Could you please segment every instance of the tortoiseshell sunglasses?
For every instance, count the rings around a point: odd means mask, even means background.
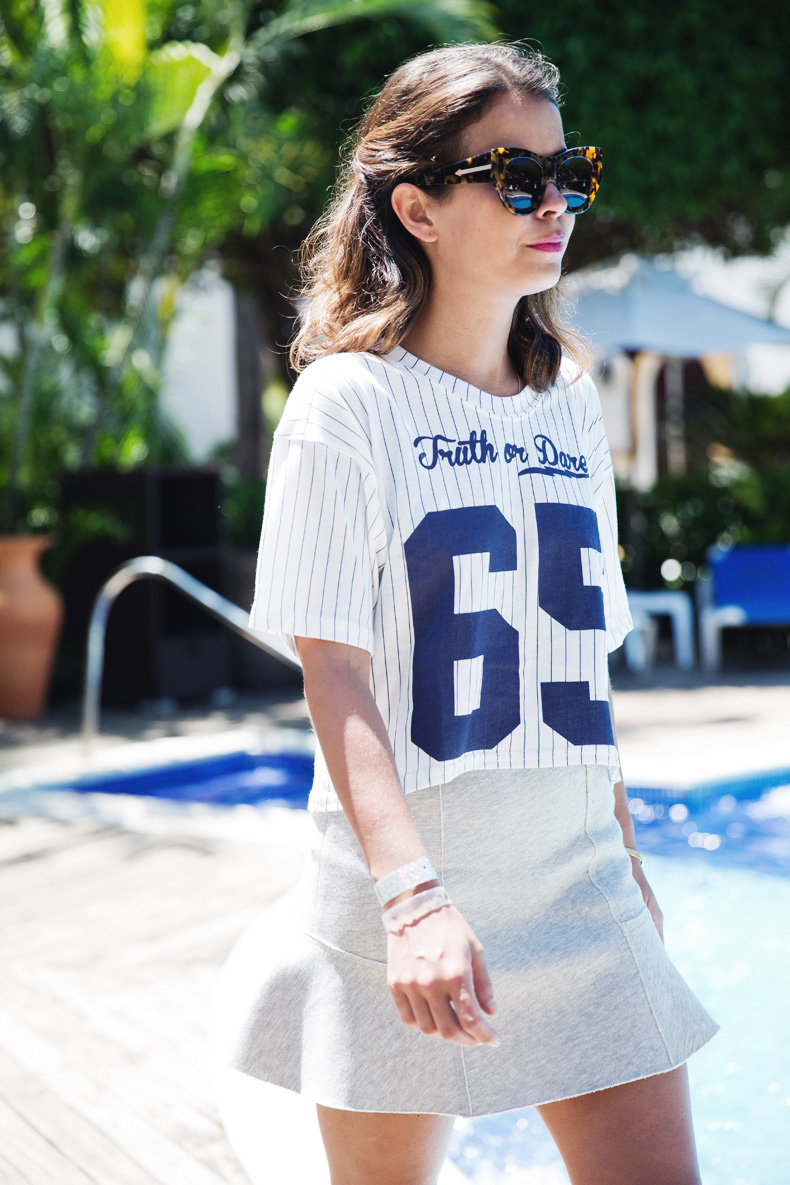
[[[525,149],[498,147],[479,155],[439,167],[415,176],[412,183],[425,187],[453,184],[493,183],[503,206],[513,214],[524,215],[534,212],[542,203],[547,184],[551,179],[565,200],[568,212],[578,214],[587,210],[597,194],[602,170],[602,150],[597,147],[574,147],[551,156],[540,156]]]

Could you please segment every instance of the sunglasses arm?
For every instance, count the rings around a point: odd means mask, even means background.
[[[466,183],[479,182],[488,182],[492,180],[492,164],[489,153],[476,158],[465,159],[448,164],[426,172],[418,179],[418,183],[428,186],[436,186],[450,184],[456,184],[461,180]]]

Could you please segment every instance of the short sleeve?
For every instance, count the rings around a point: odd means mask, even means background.
[[[294,636],[321,638],[373,650],[373,611],[377,595],[378,567],[371,529],[375,514],[373,477],[358,460],[319,441],[275,434],[269,467],[253,604],[250,614],[251,628],[280,637],[296,655]]]
[[[583,431],[588,469],[592,486],[594,504],[597,514],[603,561],[603,587],[604,605],[607,628],[607,649],[611,651],[618,648],[633,627],[619,556],[617,515],[613,467],[605,431],[598,393],[592,380],[587,377],[585,382],[586,394]]]

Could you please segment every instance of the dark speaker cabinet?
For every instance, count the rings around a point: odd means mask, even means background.
[[[157,555],[176,564],[222,595],[227,595],[227,553],[221,503],[221,474],[211,469],[153,468],[122,473],[102,470],[75,471],[63,480],[62,508],[68,539],[86,535],[85,541],[76,545],[65,566],[63,589],[66,608],[62,644],[61,683],[73,683],[82,677],[90,611],[101,586],[118,565],[139,555]],[[122,592],[110,612],[106,636],[103,701],[119,705],[166,697],[200,697],[231,683],[229,629],[177,590],[158,579],[143,577]]]

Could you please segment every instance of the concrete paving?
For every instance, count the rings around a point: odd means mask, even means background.
[[[307,732],[309,725],[306,703],[298,690],[286,689],[266,692],[229,694],[194,703],[149,702],[127,709],[113,707],[102,709],[96,748],[105,749],[123,744],[174,736],[206,735],[236,729],[298,728]],[[0,770],[7,770],[80,753],[80,704],[75,701],[51,706],[40,720],[32,721],[0,720]]]
[[[613,674],[615,714],[626,785],[635,789],[646,786],[687,789],[702,783],[790,767],[790,670],[769,669],[724,673],[711,677],[698,672],[681,673],[668,666],[650,673],[643,682],[624,672]]]
[[[39,1179],[133,1185],[155,1179],[165,1185],[263,1185],[286,1179],[297,1185],[323,1185],[327,1173],[306,1134],[303,1100],[263,1097],[264,1084],[237,1074],[233,1093],[203,1058],[208,1008],[227,952],[265,908],[295,882],[303,863],[310,825],[306,813],[269,806],[252,827],[254,808],[236,808],[240,831],[225,834],[218,809],[167,814],[163,801],[122,795],[95,795],[57,791],[19,795],[13,818],[0,803],[0,870],[5,878],[7,957],[0,977],[4,1070],[0,1084],[0,1112],[11,1134],[0,1154],[0,1179],[21,1182]],[[639,776],[668,781],[790,762],[790,660],[787,668],[727,672],[714,678],[660,664],[642,677],[614,668],[615,709],[627,784],[638,791]],[[258,733],[309,739],[305,700],[294,690],[240,694],[231,702],[141,706],[134,710],[105,709],[96,757],[125,753],[131,763],[161,745],[192,754]],[[0,779],[33,774],[42,763],[65,769],[80,760],[78,703],[54,705],[39,722],[0,722]],[[532,1169],[528,1179],[551,1185],[566,1179],[560,1168]],[[288,1176],[271,1174],[275,1154],[290,1158]],[[448,1162],[441,1185],[456,1181],[461,1174]],[[104,799],[103,808],[79,813],[89,799]]]
[[[612,670],[617,731],[626,781],[639,787],[659,775],[674,785],[724,776],[733,771],[790,765],[790,657],[785,663],[708,675],[700,671],[681,672],[666,662],[639,676],[620,666]],[[299,690],[289,688],[260,692],[243,692],[215,697],[214,701],[186,704],[148,703],[132,709],[107,708],[102,711],[100,736],[95,744],[98,750],[165,737],[206,736],[238,730],[296,729],[306,734],[310,729],[306,704]],[[38,721],[0,721],[0,772],[79,755],[80,704],[74,702],[55,705]]]

